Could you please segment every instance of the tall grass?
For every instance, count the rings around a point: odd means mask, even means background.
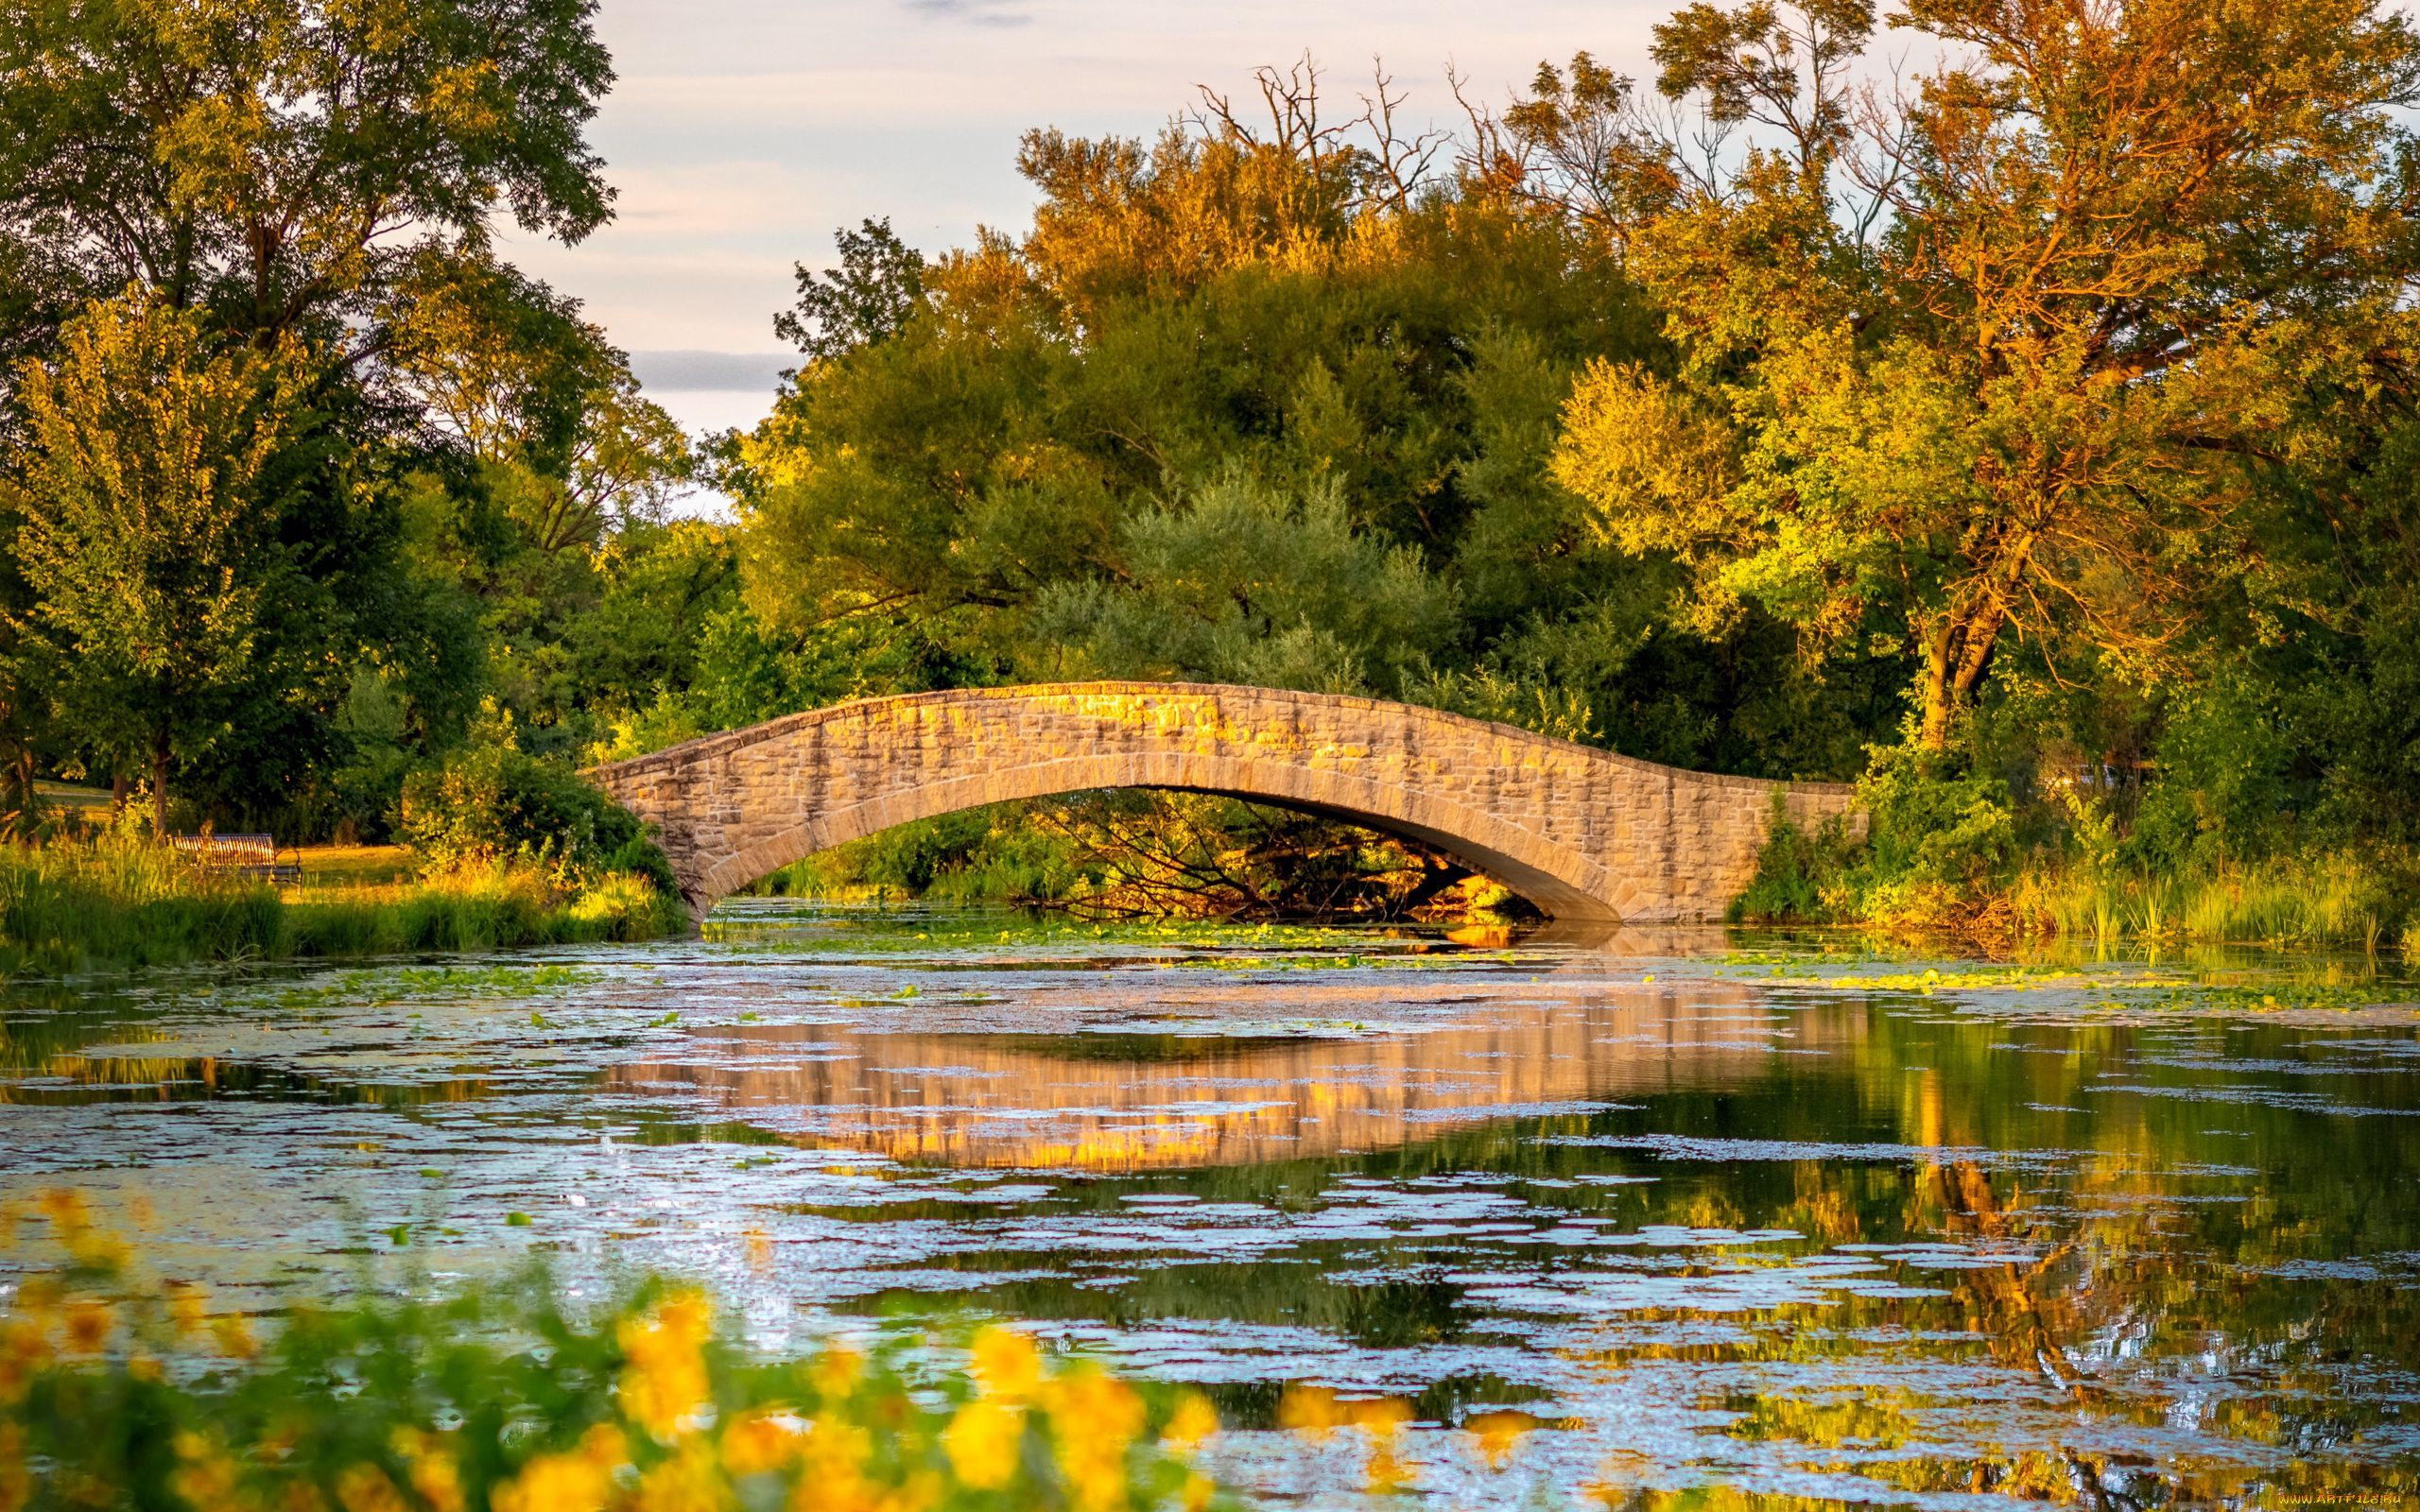
[[[684,930],[689,920],[682,904],[640,878],[619,874],[566,882],[527,866],[481,862],[399,885],[322,889],[288,898],[266,881],[209,870],[172,851],[130,839],[108,836],[0,848],[0,971],[12,974],[211,961],[458,951],[654,937]]]
[[[2409,936],[2416,906],[2409,871],[2385,858],[2349,852],[2289,855],[2202,872],[2129,874],[2054,862],[2028,867],[2010,884],[2006,896],[2016,930],[2112,942],[2122,939],[2282,944],[2351,943],[2374,950]]]

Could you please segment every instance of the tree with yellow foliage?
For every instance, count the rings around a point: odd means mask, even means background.
[[[1680,193],[1634,233],[1630,268],[1664,303],[1675,362],[1596,365],[1571,398],[1555,475],[1592,503],[1597,529],[1630,551],[1668,554],[1689,568],[1693,612],[1717,622],[1750,601],[1795,624],[1809,656],[1897,644],[1917,660],[1922,745],[1937,750],[2013,640],[2066,668],[2090,662],[2141,685],[2162,678],[2217,586],[2256,569],[2256,470],[2283,456],[2299,373],[2310,353],[2360,339],[2419,266],[2405,218],[2414,185],[2395,112],[2420,98],[2420,43],[2406,19],[2370,0],[1914,0],[1891,22],[1940,47],[1943,63],[1902,96],[1850,88],[1846,73],[1874,25],[1865,0],[1755,1],[1728,11],[1693,4],[1654,32],[1662,92],[1770,133],[1714,177],[1679,175]]]

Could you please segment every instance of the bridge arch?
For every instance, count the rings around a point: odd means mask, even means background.
[[[595,769],[597,785],[655,825],[688,901],[700,914],[720,897],[796,859],[908,821],[996,802],[1104,788],[1145,787],[1222,794],[1322,815],[1419,840],[1499,881],[1558,919],[1640,923],[1715,919],[1751,876],[1776,791],[1802,823],[1848,810],[1851,790],[1831,784],[1782,784],[1667,768],[1512,728],[1381,700],[1246,687],[1174,683],[1093,682],[950,691],[868,700],[816,710]]]

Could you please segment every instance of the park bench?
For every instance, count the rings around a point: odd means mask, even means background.
[[[279,885],[299,885],[302,876],[300,862],[279,862],[274,837],[268,834],[202,834],[172,836],[174,848],[190,855],[206,869],[267,879]]]

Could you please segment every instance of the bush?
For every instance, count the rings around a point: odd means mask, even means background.
[[[1984,891],[2009,876],[2017,850],[2014,804],[2006,782],[1996,778],[1949,775],[1946,758],[1912,747],[1875,747],[1873,764],[1858,784],[1858,800],[1870,816],[1870,869],[1877,885],[1936,890],[1966,899]]]
[[[1845,817],[1835,816],[1812,832],[1798,825],[1789,815],[1783,793],[1775,792],[1766,841],[1758,851],[1756,871],[1747,889],[1731,903],[1726,917],[1731,922],[1815,923],[1841,921],[1854,905],[1846,884],[1857,851]]]
[[[430,868],[443,871],[467,863],[509,858],[553,863],[579,872],[622,872],[644,876],[667,894],[678,890],[669,864],[635,816],[562,765],[527,754],[510,745],[487,744],[458,751],[441,767],[415,772],[404,784],[396,819],[399,837]]]
[[[1218,1418],[1198,1394],[1120,1380],[1092,1363],[1046,1356],[1023,1334],[996,1327],[960,1336],[973,1368],[935,1370],[930,1353],[830,1345],[802,1358],[759,1359],[730,1339],[702,1293],[653,1281],[595,1317],[571,1316],[538,1273],[510,1289],[438,1300],[372,1299],[332,1308],[294,1307],[265,1349],[236,1314],[216,1314],[195,1287],[129,1285],[125,1246],[93,1228],[74,1194],[51,1193],[43,1202],[50,1234],[71,1257],[63,1271],[30,1277],[0,1308],[0,1506],[42,1512],[79,1507],[345,1508],[357,1512],[600,1512],[609,1507],[718,1512],[857,1507],[920,1512],[1022,1507],[1206,1507],[1228,1503],[1187,1461]]]

